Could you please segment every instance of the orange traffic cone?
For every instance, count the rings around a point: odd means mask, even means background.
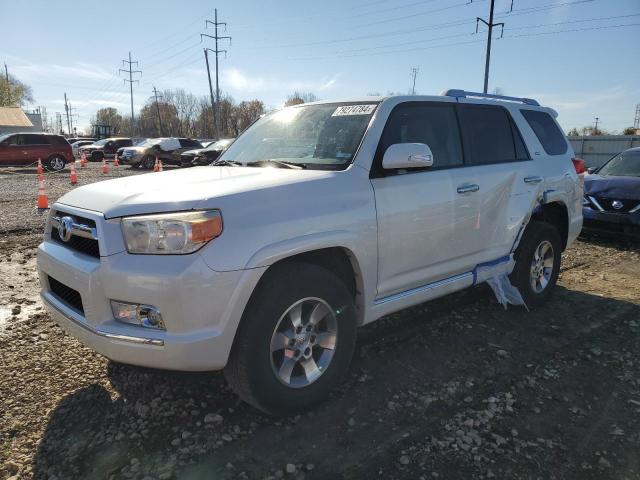
[[[75,163],[74,161],[71,165],[70,181],[71,185],[76,185],[78,180],[77,175],[76,166],[75,168]]]
[[[81,168],[85,168],[87,163],[85,151],[81,153],[80,164]]]
[[[154,172],[158,172],[159,170],[159,161],[157,156],[156,155],[155,163],[153,169]]]
[[[158,162],[158,171],[161,172],[163,171],[163,167],[161,159]]]
[[[102,175],[103,174],[107,174],[109,170],[108,171],[108,166],[105,159],[103,158],[101,170]]]
[[[37,208],[40,210],[48,209],[49,207],[48,202],[48,198],[45,192],[45,186],[44,179],[41,178],[39,181],[39,185],[37,203]]]
[[[38,158],[37,169],[37,173],[40,177],[43,173],[43,168],[41,160],[41,158]]]
[[[116,167],[120,166],[119,165],[118,157],[116,153],[114,160],[113,166]]]

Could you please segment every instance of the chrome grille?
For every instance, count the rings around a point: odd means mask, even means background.
[[[99,244],[97,234],[95,221],[60,211],[57,211],[52,214],[50,221],[52,226],[51,233],[51,239],[55,242],[77,251],[96,258],[100,258]]]

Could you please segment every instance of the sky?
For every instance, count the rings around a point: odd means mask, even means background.
[[[483,23],[476,32],[476,17],[488,18],[490,0],[296,0],[142,1],[0,0],[3,15],[0,57],[11,74],[32,87],[35,103],[29,107],[44,106],[51,117],[64,110],[64,92],[68,97],[79,129],[86,127],[98,108],[111,106],[130,116],[129,85],[118,70],[130,52],[142,73],[133,87],[135,112],[150,98],[154,86],[159,90],[181,88],[198,95],[209,95],[203,47],[214,48],[214,41],[199,34],[214,34],[211,26],[205,30],[205,19],[214,20],[214,8],[218,8],[218,21],[228,23],[224,35],[233,37],[218,46],[228,51],[219,58],[220,89],[238,101],[260,98],[270,108],[278,108],[294,90],[314,93],[320,99],[338,99],[371,94],[408,93],[412,86],[411,68],[418,68],[414,90],[419,94],[436,95],[449,87],[482,92],[487,34]],[[534,98],[559,112],[558,120],[565,130],[592,125],[598,116],[600,128],[617,132],[633,124],[636,104],[640,104],[640,0],[512,0],[495,0],[495,21],[505,25],[494,29],[488,90],[500,89],[503,94]]]

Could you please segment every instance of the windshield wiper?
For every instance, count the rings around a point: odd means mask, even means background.
[[[279,166],[281,168],[300,169],[304,169],[308,166],[304,163],[291,162],[271,159],[264,159],[266,160],[261,160],[247,163],[247,166],[255,166],[270,165],[270,164]]]
[[[216,160],[209,165],[211,166],[242,166],[244,165],[240,162],[235,161],[231,160]]]

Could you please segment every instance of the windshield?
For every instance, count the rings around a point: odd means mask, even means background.
[[[145,139],[134,145],[137,147],[149,147],[160,143],[160,139]]]
[[[597,172],[599,175],[620,176],[635,176],[640,177],[640,151],[635,150],[633,151],[628,151],[620,153],[608,162]]]
[[[107,139],[103,139],[95,142],[92,144],[98,146],[103,146],[108,142],[111,140],[109,138],[105,138]]]
[[[233,142],[221,157],[220,161],[233,161],[245,164],[264,161],[282,161],[303,164],[311,168],[320,168],[341,169],[350,163],[361,141],[377,103],[326,103],[328,104],[305,105],[286,108],[264,117],[258,121]]]

